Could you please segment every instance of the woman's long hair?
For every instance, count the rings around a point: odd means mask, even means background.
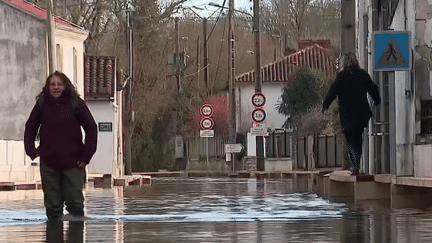
[[[57,71],[53,72],[55,73],[50,74],[47,78],[45,82],[44,89],[36,98],[37,101],[42,94],[43,96],[44,91],[49,93],[49,89],[50,81],[52,77],[57,76],[63,83],[65,87],[65,88],[63,91],[64,94],[65,92],[70,94],[70,98],[75,98],[80,96],[75,87],[70,80],[64,73]]]
[[[357,68],[359,68],[359,63],[357,59],[355,54],[353,52],[349,51],[350,52],[345,53],[343,57],[342,58],[342,66],[343,70]]]

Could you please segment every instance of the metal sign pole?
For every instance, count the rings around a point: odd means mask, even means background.
[[[208,172],[210,168],[209,167],[209,139],[210,138],[206,137],[206,159],[207,159],[206,161],[207,167]]]

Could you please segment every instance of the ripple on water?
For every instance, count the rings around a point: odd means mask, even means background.
[[[259,181],[251,179],[247,180],[217,179],[200,179],[154,179],[152,186],[145,188],[116,188],[112,190],[90,188],[86,189],[86,215],[90,217],[91,221],[126,221],[178,222],[251,222],[255,221],[270,222],[309,220],[320,220],[340,218],[347,209],[344,204],[335,203],[321,198],[311,192],[297,192],[289,185],[290,181],[284,180],[288,183],[276,180]],[[32,205],[33,209],[28,209],[30,205],[22,202],[11,209],[4,207],[0,209],[0,225],[42,222],[46,220],[42,199],[39,194],[34,200],[38,201],[37,206]]]

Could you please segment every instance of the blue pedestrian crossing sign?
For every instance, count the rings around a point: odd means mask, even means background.
[[[411,33],[408,31],[378,31],[374,33],[373,37],[374,71],[403,71],[410,70],[411,66],[410,45],[410,37]]]

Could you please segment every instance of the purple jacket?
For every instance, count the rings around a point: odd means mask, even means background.
[[[37,102],[26,123],[24,135],[24,142],[26,154],[33,160],[40,154],[41,163],[55,169],[62,169],[79,168],[78,161],[88,164],[96,151],[97,147],[97,126],[94,119],[85,103],[81,98],[77,97],[77,112],[75,112],[71,103],[71,97],[70,92],[64,91],[59,98],[55,99],[50,95],[48,91],[44,90],[45,98],[42,110],[42,116],[38,115],[40,108]],[[35,139],[40,127],[40,145],[36,150],[35,145]],[[83,142],[81,127],[85,130],[85,141]]]

